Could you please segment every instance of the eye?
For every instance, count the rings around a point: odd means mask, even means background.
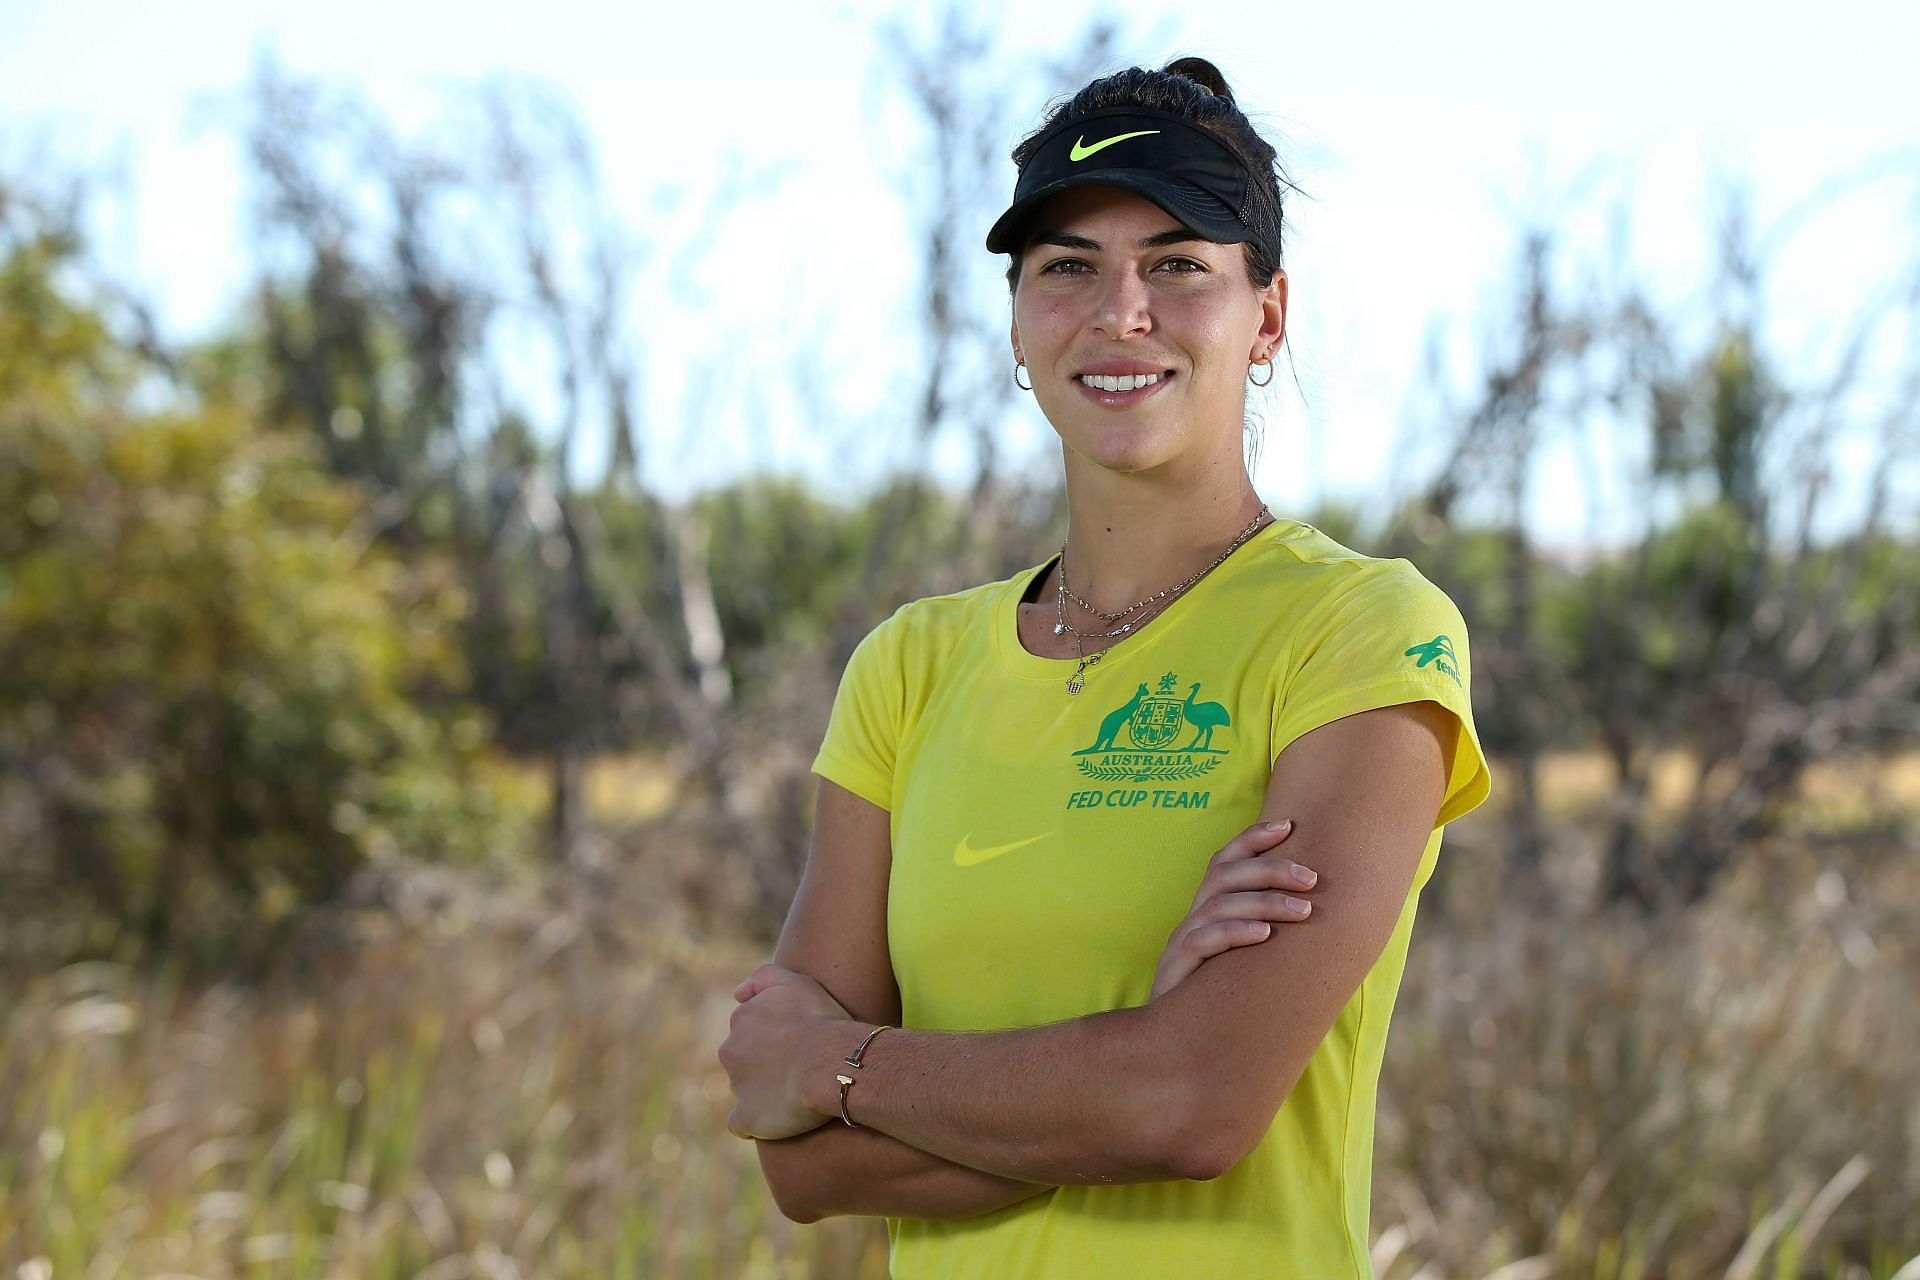
[[[1090,270],[1087,264],[1081,260],[1069,258],[1063,258],[1052,261],[1041,268],[1041,274],[1059,274],[1064,275],[1081,274],[1086,270]]]
[[[1162,261],[1159,266],[1170,270],[1172,274],[1196,274],[1205,273],[1208,268],[1202,263],[1194,259],[1186,257],[1174,257]]]

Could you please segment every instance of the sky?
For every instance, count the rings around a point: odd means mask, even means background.
[[[1764,333],[1797,380],[1830,374],[1854,317],[1920,263],[1920,115],[1911,98],[1911,50],[1920,47],[1920,4],[1685,3],[1248,6],[1241,0],[1095,7],[1070,1],[1046,9],[984,2],[978,9],[1011,68],[1071,46],[1095,13],[1119,23],[1118,66],[1198,53],[1219,64],[1304,191],[1288,208],[1291,362],[1257,403],[1268,432],[1255,482],[1276,510],[1301,510],[1329,497],[1367,506],[1399,497],[1427,474],[1421,431],[1444,415],[1428,354],[1459,398],[1505,335],[1521,233],[1545,225],[1557,238],[1567,288],[1637,279],[1678,323],[1706,323],[1718,213],[1738,188],[1768,246]],[[444,136],[476,118],[458,105],[483,81],[531,86],[571,107],[589,135],[610,214],[642,249],[631,324],[643,358],[643,472],[668,493],[723,481],[752,466],[799,472],[832,487],[906,455],[907,398],[924,358],[916,327],[915,189],[900,167],[922,142],[882,34],[892,26],[925,33],[925,8],[854,0],[716,5],[256,3],[211,0],[156,7],[87,0],[0,0],[0,173],[83,173],[104,180],[91,220],[99,261],[150,299],[166,335],[184,342],[228,324],[252,268],[241,124],[246,90],[260,58],[365,99],[405,134]],[[1571,546],[1603,541],[1629,485],[1640,430],[1604,420],[1549,445],[1528,512],[1543,538]],[[1920,353],[1911,321],[1882,325],[1867,372],[1863,417]],[[1003,458],[1057,470],[1057,446],[1032,403],[1017,402],[999,430]],[[1867,436],[1833,441],[1836,520],[1856,508],[1875,448]],[[980,248],[966,264],[970,288],[1004,308],[1003,260]],[[1003,153],[1064,86],[1033,75]],[[971,456],[958,436],[936,444],[935,467],[962,474]]]

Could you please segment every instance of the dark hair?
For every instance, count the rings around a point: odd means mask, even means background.
[[[1017,168],[1024,173],[1042,138],[1059,126],[1101,110],[1143,106],[1176,114],[1212,134],[1245,163],[1254,181],[1248,220],[1256,236],[1243,244],[1247,274],[1255,289],[1264,289],[1281,263],[1277,257],[1282,241],[1282,188],[1299,190],[1279,166],[1275,149],[1261,136],[1237,106],[1222,74],[1210,61],[1196,57],[1180,57],[1158,72],[1135,66],[1090,82],[1069,100],[1051,110],[1041,125],[1010,153]],[[1007,275],[1010,292],[1017,287],[1021,265],[1020,254],[1015,254]],[[1270,258],[1264,245],[1272,245],[1275,257]]]

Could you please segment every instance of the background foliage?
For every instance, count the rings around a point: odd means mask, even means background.
[[[467,861],[511,851],[498,806],[469,781],[488,734],[484,713],[450,700],[463,680],[455,637],[465,598],[441,557],[399,557],[365,528],[358,493],[317,466],[306,440],[263,431],[229,406],[140,413],[131,394],[145,361],[112,338],[99,315],[60,289],[61,242],[47,237],[16,247],[0,267],[0,651],[0,806],[10,832],[9,881],[50,908],[5,930],[6,949],[44,958],[112,951],[121,939],[233,958],[272,947],[273,928],[298,908],[332,899],[370,859],[398,854]]]

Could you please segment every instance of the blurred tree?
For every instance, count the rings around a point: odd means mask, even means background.
[[[1013,394],[1004,363],[979,343],[1004,325],[970,300],[956,247],[976,220],[1017,125],[1008,118],[989,44],[950,8],[924,43],[897,37],[906,87],[929,129],[925,221],[926,381],[901,411],[916,446],[906,474],[857,510],[830,508],[791,489],[752,480],[708,499],[669,505],[642,483],[644,440],[633,401],[640,336],[626,332],[628,251],[603,215],[588,138],[558,101],[504,89],[486,95],[483,154],[466,158],[404,144],[361,108],[263,70],[247,135],[260,182],[258,332],[252,352],[199,361],[194,367],[258,377],[262,421],[316,437],[332,470],[361,484],[382,535],[399,550],[444,549],[474,601],[463,639],[475,686],[509,747],[550,763],[554,856],[576,861],[586,761],[616,747],[666,747],[688,801],[712,800],[709,832],[746,855],[775,908],[802,859],[797,823],[813,790],[807,771],[738,744],[819,735],[840,666],[861,635],[901,600],[991,577],[1028,557],[1058,514],[1057,485],[1007,481],[994,464],[993,440]],[[979,460],[968,498],[957,501],[914,472],[939,433],[965,434]],[[522,365],[531,345],[555,375],[538,413],[498,385],[507,352]],[[598,484],[584,480],[578,460],[587,451],[610,460]],[[1111,45],[1111,31],[1096,28],[1078,58],[1086,64]]]
[[[1573,306],[1552,297],[1545,235],[1528,236],[1513,355],[1492,360],[1469,405],[1445,408],[1453,449],[1425,495],[1404,513],[1393,539],[1452,591],[1475,626],[1476,700],[1484,705],[1487,745],[1504,754],[1519,795],[1508,849],[1517,882],[1530,884],[1546,850],[1535,775],[1543,751],[1594,734],[1617,772],[1598,878],[1600,900],[1660,909],[1684,906],[1706,895],[1740,850],[1768,831],[1805,766],[1821,758],[1912,741],[1920,722],[1920,556],[1887,525],[1892,479],[1912,455],[1901,447],[1920,405],[1920,372],[1902,381],[1879,429],[1880,458],[1855,525],[1823,546],[1812,535],[1843,403],[1880,312],[1866,310],[1831,385],[1792,385],[1763,354],[1758,263],[1745,245],[1746,219],[1737,207],[1723,225],[1724,280],[1713,338],[1692,354],[1635,290]],[[1576,431],[1598,408],[1649,427],[1648,463],[1626,510],[1608,511],[1605,528],[1627,532],[1579,574],[1548,574],[1525,521],[1526,487],[1547,430]],[[1655,760],[1675,749],[1689,756],[1696,780],[1677,819],[1656,814],[1648,800]],[[1457,520],[1466,502],[1502,513],[1506,535],[1496,546]],[[1904,300],[1920,311],[1920,271]]]
[[[136,414],[129,402],[144,361],[116,340],[105,320],[61,283],[78,241],[69,232],[23,231],[11,223],[0,229],[0,817],[6,876],[41,900],[78,908],[8,924],[14,944],[54,925],[95,919],[107,932],[36,939],[67,951],[93,949],[121,937],[218,953],[339,890],[358,867],[379,854],[477,856],[507,835],[462,768],[487,735],[475,713],[430,714],[414,701],[424,691],[449,701],[462,676],[448,636],[467,604],[443,563],[424,556],[403,564],[372,542],[356,493],[315,466],[305,442],[259,434],[231,407],[208,403],[193,413]]]
[[[1452,417],[1437,435],[1451,441],[1450,453],[1421,497],[1403,510],[1388,540],[1389,554],[1410,557],[1456,598],[1472,628],[1475,669],[1491,677],[1474,682],[1488,748],[1503,754],[1505,783],[1515,794],[1505,855],[1522,889],[1540,889],[1535,872],[1546,859],[1548,836],[1542,810],[1539,766],[1554,733],[1554,672],[1535,642],[1540,616],[1542,561],[1533,548],[1529,516],[1541,445],[1548,429],[1551,380],[1562,365],[1578,365],[1595,344],[1594,320],[1555,297],[1549,273],[1553,240],[1537,229],[1522,236],[1512,332],[1504,349],[1490,354],[1472,403],[1444,410]],[[1454,530],[1462,499],[1478,497],[1482,507],[1472,517],[1492,526]]]
[[[475,690],[512,750],[546,758],[551,776],[551,838],[556,857],[570,858],[581,827],[584,761],[650,727],[662,738],[681,732],[710,754],[687,642],[675,633],[674,578],[655,556],[611,563],[601,507],[631,505],[613,524],[667,528],[633,479],[638,457],[630,392],[637,379],[617,321],[625,305],[621,258],[603,228],[566,227],[542,202],[577,194],[591,217],[597,204],[586,142],[568,112],[552,103],[514,101],[504,89],[485,99],[487,151],[467,158],[406,144],[362,106],[263,67],[246,135],[258,182],[260,274],[254,316],[261,423],[315,440],[333,472],[358,483],[383,542],[400,552],[429,549],[445,557],[473,603],[460,634]],[[529,338],[554,360],[558,409],[546,418],[514,402],[498,383],[503,341],[524,355]],[[598,506],[580,498],[571,466],[582,433],[606,425],[614,467]],[[589,241],[587,280],[557,248],[576,229]]]
[[[1776,514],[1797,504],[1810,513],[1821,479],[1819,469],[1768,482],[1764,466],[1769,439],[1788,430],[1799,405],[1757,356],[1757,343],[1746,329],[1727,326],[1682,380],[1654,397],[1655,472],[1683,493],[1694,478],[1710,479],[1712,497],[1686,507],[1665,527],[1650,521],[1648,534],[1617,563],[1596,568],[1582,589],[1583,605],[1567,611],[1569,657],[1588,678],[1579,682],[1621,781],[1601,881],[1606,898],[1651,907],[1687,904],[1705,895],[1741,849],[1771,830],[1803,769],[1819,759],[1911,740],[1920,727],[1920,569],[1910,548],[1902,572],[1871,578],[1872,551],[1889,544],[1881,503],[1870,501],[1855,527],[1834,545],[1818,546],[1805,525],[1795,535]],[[1696,780],[1676,821],[1662,822],[1646,803],[1656,754],[1672,747],[1688,752]],[[1677,435],[1693,445],[1661,448]]]

